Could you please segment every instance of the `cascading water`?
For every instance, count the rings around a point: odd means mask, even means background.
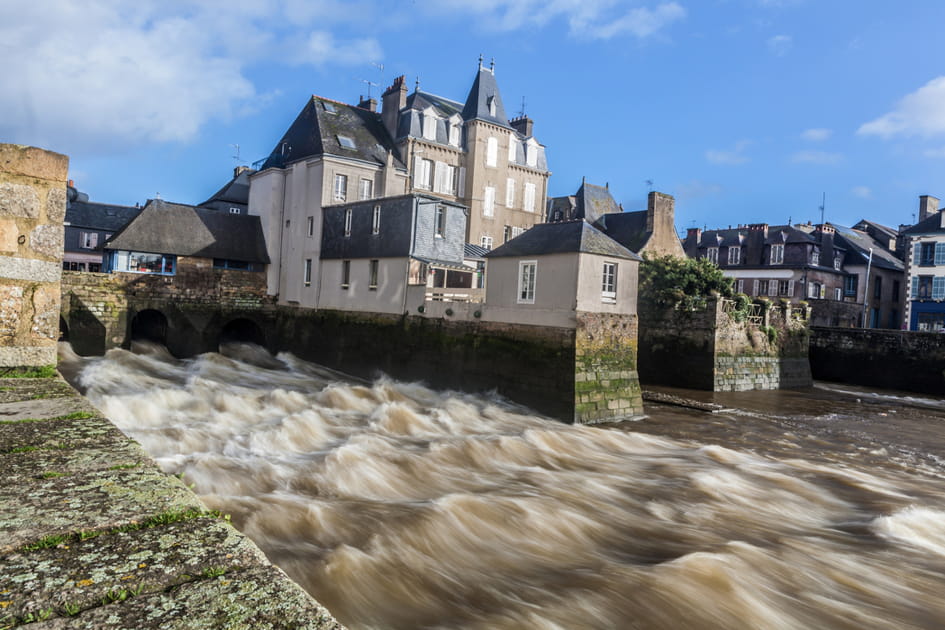
[[[83,360],[62,347],[62,369],[122,430],[139,441],[167,473],[181,473],[210,507],[232,514],[234,523],[350,628],[603,628],[945,628],[945,509],[940,456],[945,456],[945,409],[932,401],[912,401],[831,390],[730,395],[731,414],[707,414],[655,406],[648,420],[605,427],[567,426],[496,399],[434,390],[384,378],[364,383],[283,353],[274,358],[255,346],[236,345],[183,362],[152,346]]]

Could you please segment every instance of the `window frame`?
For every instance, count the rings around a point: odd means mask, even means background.
[[[616,304],[617,300],[618,262],[604,261],[602,264],[602,280],[601,299],[602,303],[612,304]]]
[[[784,258],[784,244],[772,244],[770,247],[769,264],[774,265],[779,265],[783,264]]]
[[[314,235],[314,216],[307,216],[307,237],[312,238]]]
[[[483,216],[492,217],[495,215],[495,187],[486,185],[484,188],[483,207]]]
[[[729,246],[727,254],[727,261],[728,265],[736,265],[740,264],[741,259],[740,254],[741,246]]]
[[[341,289],[346,290],[350,287],[350,268],[351,260],[342,260],[342,268]]]
[[[434,234],[435,238],[445,238],[446,220],[446,207],[441,204],[437,204],[435,208],[434,221]]]
[[[372,235],[378,235],[380,231],[380,224],[381,206],[378,204],[373,206],[372,217]]]
[[[348,177],[346,174],[338,173],[334,174],[333,199],[336,201],[346,201],[347,195]]]
[[[706,258],[714,264],[718,265],[718,259],[719,247],[708,247],[706,251]]]
[[[535,300],[537,284],[537,260],[521,260],[518,265],[517,304],[534,304]],[[526,270],[530,270],[530,273],[526,276]]]
[[[309,258],[304,260],[303,275],[303,280],[304,286],[311,286],[312,280],[312,259]]]
[[[373,181],[369,178],[363,178],[363,177],[359,179],[359,191],[358,189],[359,200],[367,200],[373,198]],[[365,184],[367,189],[365,192]]]
[[[498,141],[496,137],[491,136],[486,139],[485,167],[497,167]]]
[[[481,235],[480,242],[480,246],[486,250],[491,251],[493,244],[493,237],[489,235]]]
[[[369,262],[369,280],[368,289],[376,291],[378,288],[379,264],[379,259],[371,259]]]

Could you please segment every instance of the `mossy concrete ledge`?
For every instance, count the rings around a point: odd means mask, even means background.
[[[280,628],[343,629],[330,613],[271,563],[253,543],[229,524],[227,516],[208,510],[180,479],[163,474],[137,443],[124,435],[60,378],[11,378],[0,376],[0,471],[5,483],[0,486],[0,630],[22,626],[36,629],[199,628]]]

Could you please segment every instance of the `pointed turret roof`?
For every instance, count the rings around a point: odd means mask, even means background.
[[[494,68],[484,68],[480,65],[478,72],[465,102],[462,112],[463,120],[469,120],[478,119],[511,129],[505,111],[494,74]]]

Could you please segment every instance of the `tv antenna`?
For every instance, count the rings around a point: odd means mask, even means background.
[[[645,182],[648,188],[648,192],[652,192],[653,191],[654,181],[651,179],[646,179]]]
[[[374,82],[364,79],[359,80],[367,85],[367,96],[369,100],[371,97],[371,87],[379,87],[379,83]]]
[[[526,98],[523,94],[522,98],[521,109],[519,113],[520,118],[521,117],[525,117],[526,107]]]
[[[229,146],[235,148],[236,153],[233,157],[233,159],[237,161],[238,164],[241,160],[240,155],[240,145],[238,144],[230,144]]]
[[[822,203],[819,207],[819,208],[821,215],[821,219],[820,223],[823,224],[824,222],[826,202],[826,196],[824,191],[822,199]]]

